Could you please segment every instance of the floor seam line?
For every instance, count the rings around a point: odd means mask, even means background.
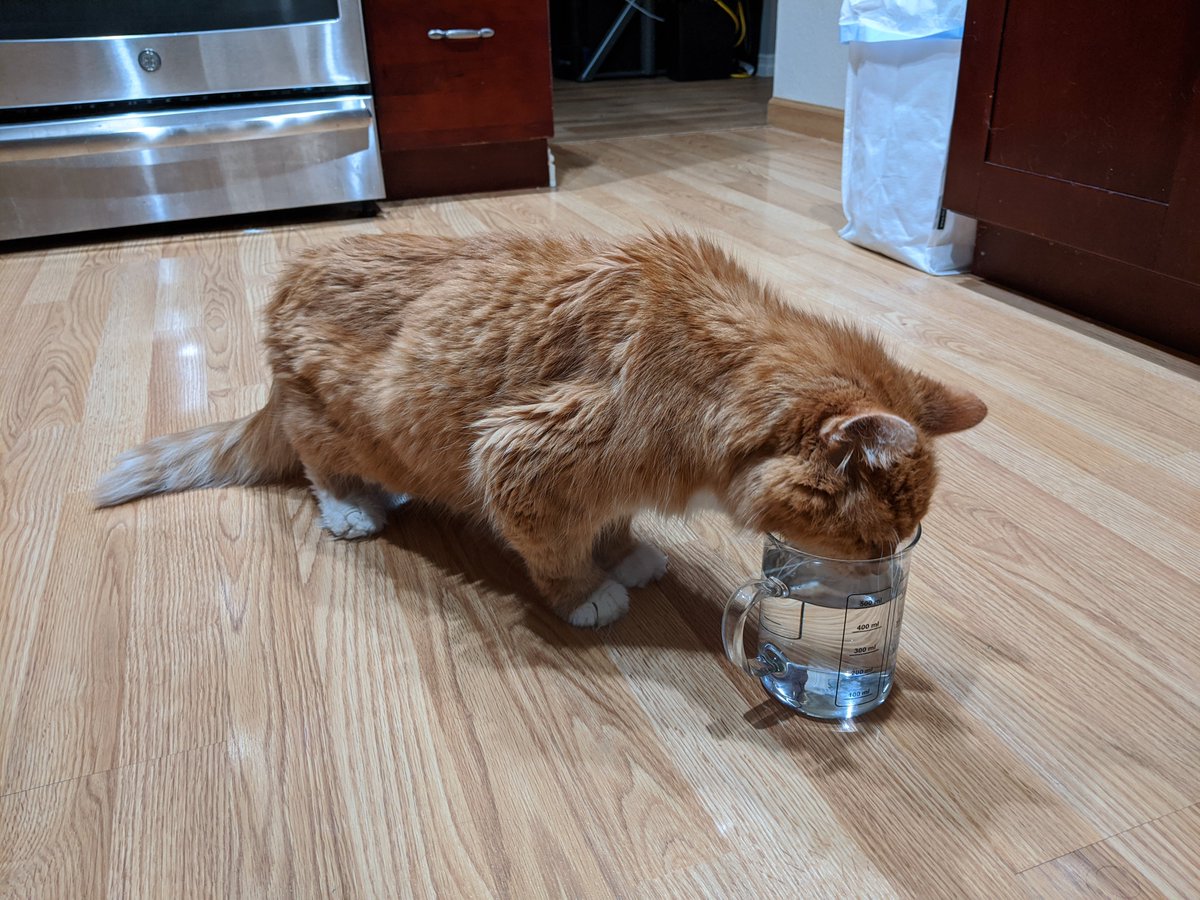
[[[1134,824],[1126,828],[1054,857],[1034,864],[1014,873],[1019,876],[1042,866],[1056,862],[1070,855],[1106,842],[1126,834],[1138,828],[1156,823],[1162,819],[1188,809],[1197,804],[1188,801],[1184,806],[1171,810],[1146,821]]]
[[[156,757],[141,759],[103,769],[61,779],[43,784],[35,785],[5,794],[0,794],[0,801],[23,795],[30,792],[60,785],[96,776],[109,774],[140,765],[162,761],[179,755],[209,748],[224,743],[223,739],[160,755]]]

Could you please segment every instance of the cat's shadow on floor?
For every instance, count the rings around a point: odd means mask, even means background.
[[[396,513],[381,537],[389,546],[382,558],[400,597],[409,596],[419,584],[423,602],[442,623],[443,639],[469,646],[464,663],[524,670],[552,669],[566,678],[561,685],[586,685],[589,692],[611,681],[615,690],[644,693],[643,703],[701,721],[714,736],[733,737],[745,728],[743,717],[762,718],[753,708],[761,699],[760,689],[748,678],[744,679],[745,707],[715,701],[714,684],[724,678],[743,680],[725,662],[720,635],[724,592],[718,577],[670,545],[661,547],[671,559],[667,574],[656,584],[630,591],[631,609],[620,621],[598,629],[572,628],[539,602],[521,559],[486,528],[461,517],[413,503]],[[784,724],[784,719],[755,721],[753,728],[769,728]],[[453,633],[465,623],[478,632],[464,637]],[[430,584],[431,570],[445,589],[438,590]],[[403,560],[414,555],[421,559],[419,567]]]
[[[398,563],[405,555],[417,555],[450,588],[438,591],[435,602],[449,606],[441,614],[446,621],[465,622],[493,633],[473,636],[495,647],[482,664],[493,665],[498,659],[513,667],[553,667],[594,684],[609,679],[656,683],[685,705],[689,715],[699,715],[714,738],[722,739],[764,730],[804,734],[814,729],[849,731],[846,740],[865,739],[882,728],[901,705],[908,720],[921,721],[948,736],[963,730],[961,724],[947,718],[940,694],[914,661],[907,661],[904,682],[890,702],[853,728],[845,729],[832,723],[809,720],[766,698],[754,680],[727,668],[721,638],[721,618],[730,575],[726,561],[696,559],[696,550],[663,545],[672,565],[659,583],[631,591],[631,611],[615,624],[598,629],[578,629],[567,624],[539,603],[521,559],[486,528],[461,517],[414,502],[395,514],[381,538],[398,554],[384,553],[388,571],[401,596],[411,592],[415,569]],[[714,693],[714,680],[729,677],[746,703],[732,714]],[[472,601],[481,597],[486,607]]]
[[[618,646],[645,647],[717,654],[721,653],[720,624],[722,597],[716,587],[698,597],[692,582],[703,575],[689,570],[685,579],[673,564],[661,581],[645,588],[630,589],[631,611],[615,624],[598,629],[579,629],[566,624],[540,603],[521,559],[486,527],[463,517],[414,502],[394,514],[381,539],[400,552],[417,555],[457,589],[443,592],[444,602],[466,604],[468,596],[484,594],[506,623],[515,620],[546,643],[558,647]],[[687,608],[686,628],[672,627],[671,606]],[[393,570],[393,580],[405,577]]]

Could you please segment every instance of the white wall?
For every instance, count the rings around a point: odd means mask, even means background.
[[[838,42],[838,22],[841,0],[779,0],[775,39],[773,92],[775,97],[840,109],[844,109],[848,55],[846,46]]]

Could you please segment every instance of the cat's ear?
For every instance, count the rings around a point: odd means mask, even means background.
[[[980,423],[987,414],[987,408],[983,401],[971,392],[950,387],[933,379],[921,375],[920,384],[922,408],[917,422],[927,434],[937,436],[966,430]]]
[[[916,447],[918,436],[913,424],[898,416],[881,410],[869,410],[849,414],[833,416],[823,422],[820,433],[832,454],[839,449],[859,451],[868,465],[874,468],[886,468],[892,465],[897,458],[910,452]]]

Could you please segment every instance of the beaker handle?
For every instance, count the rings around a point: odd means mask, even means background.
[[[725,606],[722,622],[723,645],[728,659],[734,664],[753,677],[782,674],[783,668],[778,660],[756,656],[748,657],[745,652],[744,639],[744,630],[747,617],[764,597],[778,597],[787,595],[787,588],[775,579],[765,578],[743,584],[731,596]]]

